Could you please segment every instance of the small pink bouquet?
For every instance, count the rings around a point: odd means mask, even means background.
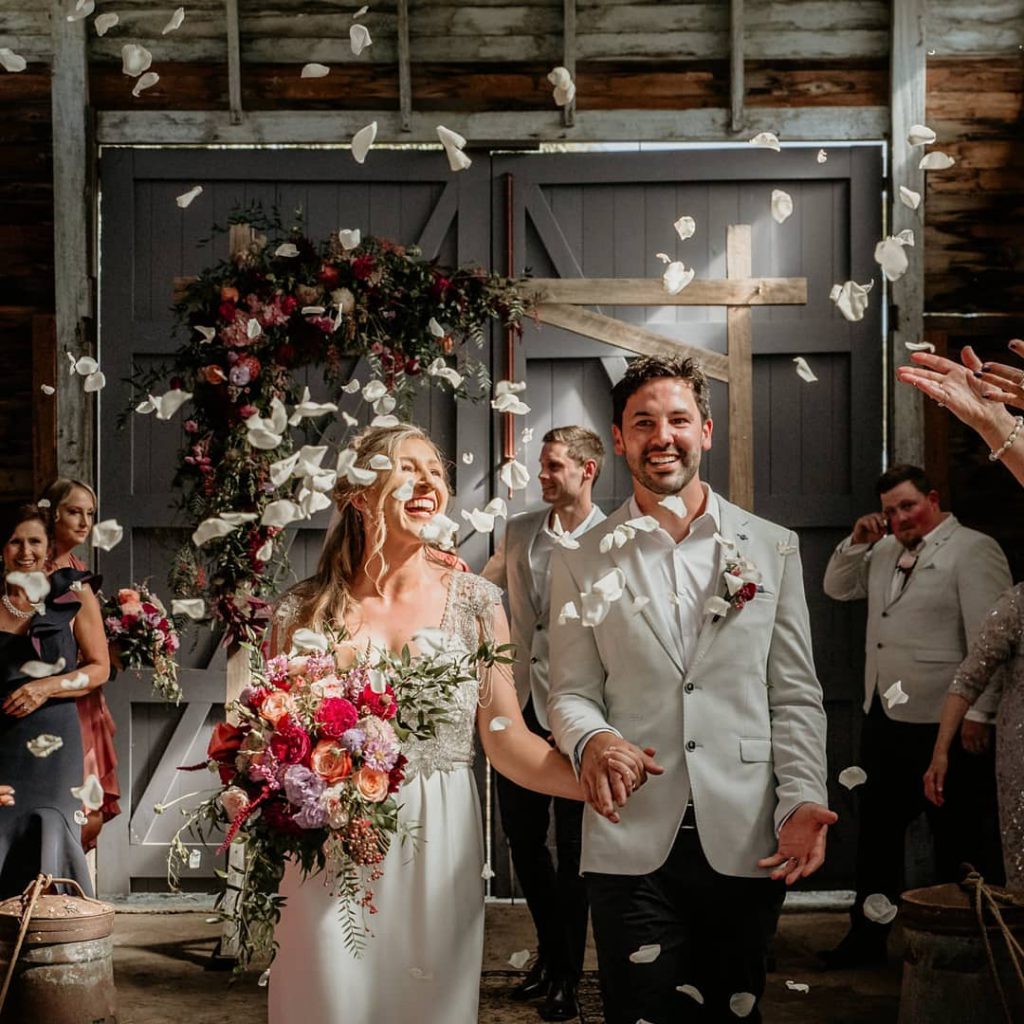
[[[180,701],[181,693],[178,677],[178,666],[174,656],[181,643],[174,621],[157,595],[150,590],[146,584],[136,584],[134,588],[121,588],[116,596],[103,601],[102,608],[105,630],[115,658],[125,667],[134,668],[153,667],[153,687],[164,699],[176,703]]]

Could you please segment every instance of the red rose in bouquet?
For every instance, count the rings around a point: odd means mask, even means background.
[[[358,703],[360,713],[364,715],[369,714],[385,720],[393,718],[397,712],[398,708],[394,692],[390,686],[386,686],[383,692],[378,693],[373,690],[370,684],[366,684],[359,696]]]
[[[233,763],[243,740],[248,731],[226,722],[221,722],[216,725],[210,738],[207,752],[210,759],[223,763]]]
[[[282,720],[278,724],[274,733],[271,737],[268,745],[270,750],[279,761],[284,764],[307,764],[312,747],[312,743],[308,734],[305,730],[286,720]]]
[[[323,736],[334,739],[339,738],[345,732],[355,726],[358,719],[358,713],[354,705],[346,699],[338,697],[329,697],[322,702],[317,712],[316,719],[319,731]]]

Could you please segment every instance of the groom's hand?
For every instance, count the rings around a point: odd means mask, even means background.
[[[824,806],[808,802],[797,807],[787,819],[780,830],[778,847],[776,853],[758,861],[758,867],[776,869],[770,874],[773,880],[784,878],[787,885],[791,885],[801,878],[809,876],[821,866],[824,860],[828,827],[838,821],[838,815]]]
[[[582,754],[580,769],[580,780],[586,801],[601,815],[616,823],[620,820],[616,808],[624,806],[630,794],[646,781],[648,774],[662,774],[664,770],[654,759],[654,748],[641,748],[611,732],[598,732],[588,740]]]

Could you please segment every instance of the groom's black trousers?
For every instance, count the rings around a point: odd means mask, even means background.
[[[496,786],[503,827],[509,842],[513,866],[535,925],[538,939],[538,956],[555,976],[577,981],[581,973],[586,940],[588,910],[586,886],[579,874],[583,802],[550,797],[525,789],[496,773]],[[531,697],[522,712],[530,731],[545,737],[549,734],[537,721]],[[547,843],[552,804],[554,809],[557,868],[553,862]]]
[[[769,941],[774,934],[785,893],[784,883],[765,878],[736,878],[715,873],[705,857],[695,828],[682,828],[665,863],[651,874],[634,876],[586,873],[598,958],[606,1024],[635,1024],[640,1019],[660,1024],[671,1022],[726,1022],[734,1024],[740,1017],[730,1009],[730,998],[748,992],[759,1000],[765,987],[765,957]],[[643,946],[660,945],[660,954],[650,963],[632,963],[629,956]],[[703,996],[703,1005],[677,988],[689,984]],[[757,1006],[744,1020],[751,1022],[762,1021]],[[692,809],[683,824],[692,826]]]

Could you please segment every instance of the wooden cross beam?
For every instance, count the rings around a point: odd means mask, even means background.
[[[805,304],[808,298],[806,278],[752,278],[751,231],[750,225],[732,225],[728,227],[726,256],[727,274],[726,280],[694,280],[678,294],[668,295],[659,279],[531,279],[521,282],[522,290],[534,301],[537,320],[642,355],[697,357],[709,376],[729,385],[729,484],[731,501],[752,510],[754,498],[753,459],[752,306]],[[721,354],[659,334],[653,330],[585,309],[588,305],[634,306],[725,306],[727,310],[727,353]]]

